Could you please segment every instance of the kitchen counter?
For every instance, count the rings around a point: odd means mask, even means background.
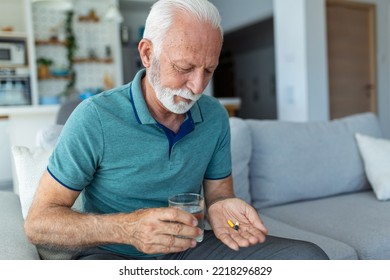
[[[27,115],[52,114],[56,114],[57,113],[59,109],[59,105],[41,105],[37,106],[0,106],[0,116],[11,117],[9,116],[18,115]]]

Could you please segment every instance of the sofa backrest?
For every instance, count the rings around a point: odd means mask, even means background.
[[[249,203],[253,202],[252,201],[250,192],[249,175],[249,163],[251,158],[252,148],[252,139],[250,130],[248,125],[243,119],[232,117],[230,120],[231,140],[232,162],[232,173],[234,190],[236,196],[244,200]]]
[[[299,201],[365,190],[370,187],[366,177],[363,165],[354,135],[358,132],[380,138],[382,134],[377,117],[371,113],[363,113],[328,122],[308,122],[302,123],[271,120],[245,120],[251,135],[251,157],[249,163],[248,177],[250,186],[249,191],[253,205],[258,209]],[[237,131],[233,127],[232,132],[232,155],[238,152],[234,150],[236,145],[235,141],[247,141],[237,136],[233,136]],[[233,161],[233,170],[238,168]],[[236,190],[241,186],[235,186]]]

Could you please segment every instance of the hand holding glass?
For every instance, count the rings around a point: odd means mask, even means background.
[[[196,239],[197,242],[201,242],[203,240],[204,226],[204,199],[201,195],[193,193],[184,193],[173,196],[168,199],[169,205],[171,207],[179,208],[180,209],[192,214],[198,221],[198,226],[202,231],[201,235],[197,236]]]

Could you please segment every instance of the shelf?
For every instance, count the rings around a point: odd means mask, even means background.
[[[24,75],[28,76],[29,75],[29,71],[28,69],[29,65],[27,64],[23,64],[25,65],[4,65],[0,66],[0,76],[8,76],[10,73],[11,75],[14,70],[18,76],[22,76]]]
[[[110,64],[108,63],[113,63],[113,59],[111,58],[74,58],[73,61],[75,63],[105,63]]]
[[[8,32],[0,31],[0,38],[15,39],[26,39],[27,36],[26,33],[22,32],[12,31]]]
[[[50,75],[50,76],[43,78],[38,78],[39,81],[54,80],[69,80],[71,77],[71,75],[62,76],[58,76]]]
[[[66,41],[52,40],[36,40],[35,43],[37,45],[41,45],[41,46],[45,45],[56,46],[66,46],[67,44],[67,42]]]
[[[78,20],[80,21],[78,22],[91,22],[96,23],[100,21],[100,20],[97,16],[93,16],[89,15],[87,16],[79,16]]]

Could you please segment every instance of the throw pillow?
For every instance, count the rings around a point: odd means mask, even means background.
[[[19,194],[21,202],[22,212],[24,220],[25,219],[32,202],[36,189],[39,183],[40,178],[46,169],[48,162],[49,157],[52,153],[52,149],[48,149],[38,148],[30,149],[26,147],[20,146],[13,146],[12,148],[18,184]]]
[[[373,137],[362,134],[357,134],[355,135],[358,145],[364,164],[366,175],[371,185],[378,200],[386,200],[390,199],[390,140],[378,138]]]
[[[252,200],[256,209],[261,209],[293,202],[331,196],[370,189],[370,185],[365,174],[364,168],[355,139],[355,133],[359,133],[378,137],[382,135],[377,117],[371,113],[364,113],[330,121],[294,122],[271,120],[246,120],[252,134],[252,154],[250,164],[250,180]]]
[[[37,188],[41,177],[47,166],[49,158],[52,152],[53,148],[46,149],[39,147],[31,149],[21,146],[13,146],[12,148],[19,190],[19,194],[20,198],[23,217],[25,219],[27,215]],[[60,249],[37,246],[37,249],[41,258],[47,260],[61,260],[70,259],[72,252]],[[81,211],[81,196],[79,196],[72,208],[77,211]]]

